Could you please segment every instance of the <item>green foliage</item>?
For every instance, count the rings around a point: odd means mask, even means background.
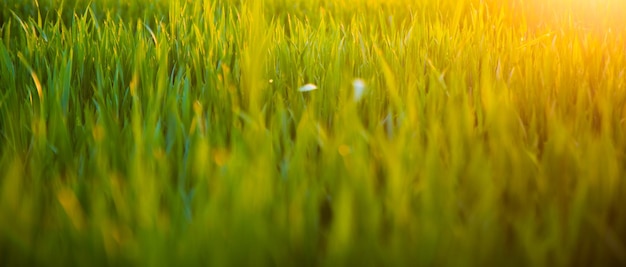
[[[0,1],[0,265],[90,266],[95,265],[193,265],[238,266],[252,265],[357,266],[613,266],[626,264],[626,212],[620,207],[626,200],[626,93],[625,20],[619,13],[626,5],[617,1],[592,4],[582,1],[440,1],[378,0],[160,1],[68,0]],[[362,99],[354,100],[353,81],[361,78],[366,87]],[[310,82],[319,89],[302,93],[297,89]]]

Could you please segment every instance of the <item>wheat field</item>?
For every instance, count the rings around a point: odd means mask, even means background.
[[[626,128],[626,2],[618,0],[342,0],[159,0],[34,0],[0,0],[0,266],[626,266]]]

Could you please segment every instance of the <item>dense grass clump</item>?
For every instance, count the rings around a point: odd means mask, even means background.
[[[92,266],[96,265],[181,266],[205,265],[218,266],[396,266],[626,266],[626,71],[626,2],[615,0],[599,1],[359,0],[331,1],[320,0],[184,1],[49,0],[29,1],[0,0],[0,265]],[[299,90],[306,84],[314,84],[317,90]]]

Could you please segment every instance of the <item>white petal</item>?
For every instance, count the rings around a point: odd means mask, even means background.
[[[354,101],[358,102],[363,96],[365,92],[365,84],[363,80],[357,78],[352,83],[354,91]]]
[[[311,91],[318,89],[318,88],[315,84],[309,83],[302,86],[298,89],[300,92],[304,92]]]

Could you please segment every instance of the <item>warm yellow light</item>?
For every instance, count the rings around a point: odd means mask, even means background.
[[[573,26],[577,28],[598,31],[622,30],[626,29],[626,1],[622,0],[514,0],[509,2],[512,9],[513,16],[523,17],[530,27],[536,26],[541,27],[562,27]]]

